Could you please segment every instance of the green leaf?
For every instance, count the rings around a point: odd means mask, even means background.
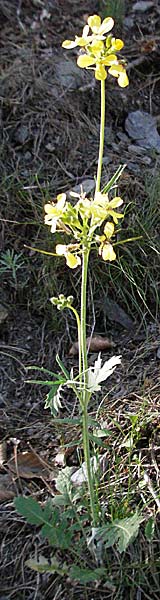
[[[146,538],[150,543],[153,540],[155,528],[155,519],[152,517],[150,517],[147,522],[145,528],[145,534]]]
[[[70,478],[73,471],[72,467],[65,467],[65,468],[61,470],[58,476],[57,476],[55,484],[56,484],[56,488],[61,494],[65,494],[69,492],[67,491],[70,490],[71,484]]]
[[[52,377],[57,377],[57,373],[55,373],[43,367],[33,366],[27,366],[27,370],[34,370],[49,374],[50,375],[52,375]]]
[[[102,429],[98,429],[93,432],[93,435],[96,437],[110,437],[112,433],[111,430],[109,430],[104,428]]]
[[[56,361],[64,374],[66,378],[66,380],[69,380],[70,379],[70,375],[69,373],[65,367],[58,354],[56,356]]]
[[[121,175],[126,166],[127,165],[120,165],[117,170],[116,172],[113,176],[108,183],[109,184],[106,184],[102,190],[103,194],[105,194],[112,188],[113,188],[114,185],[117,181]]]
[[[25,563],[25,565],[34,570],[40,573],[46,573],[44,572],[52,573],[52,574],[56,572],[61,575],[63,576],[67,574],[68,570],[68,566],[64,564],[64,567],[60,567],[58,562],[56,558],[51,558],[51,565],[48,561],[43,555],[40,555],[38,561],[37,561],[33,559],[28,559]]]
[[[102,440],[99,436],[94,435],[90,433],[89,432],[89,436],[90,440],[94,442],[97,446],[102,447],[106,449],[106,443],[103,441]]]
[[[130,517],[123,519],[115,519],[112,523],[100,528],[97,528],[93,537],[97,540],[102,540],[105,544],[106,548],[112,547],[116,542],[118,551],[121,553],[125,551],[130,543],[137,537],[139,531],[139,527],[141,523],[145,520],[136,512]]]
[[[26,380],[26,383],[32,383],[40,385],[52,387],[55,386],[64,385],[62,384],[66,383],[66,381],[65,379],[61,377],[54,381],[46,380],[47,381],[43,380],[35,380],[29,379],[31,380]]]
[[[86,568],[81,569],[81,568],[75,565],[73,565],[70,570],[69,575],[72,579],[77,580],[84,584],[95,581],[102,578],[107,575],[107,571],[106,569],[102,567],[96,568],[93,570]]]
[[[63,417],[65,418],[58,418],[54,420],[54,426],[55,424],[55,423],[60,424],[65,424],[78,425],[82,423],[82,419],[80,418],[72,417],[74,418],[67,417],[69,418],[65,417],[67,418]]]
[[[44,409],[48,409],[49,408],[53,417],[57,416],[58,411],[61,406],[61,404],[58,391],[59,391],[60,386],[59,385],[55,385],[55,387],[54,385],[48,394],[47,394],[45,402]]]
[[[44,522],[44,512],[39,503],[31,497],[24,497],[18,496],[14,501],[15,506],[17,511],[23,516],[25,517],[28,523],[38,525],[42,525]]]

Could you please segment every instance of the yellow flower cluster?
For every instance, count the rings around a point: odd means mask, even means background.
[[[112,218],[114,223],[117,224],[119,219],[123,218],[123,214],[116,211],[117,208],[122,205],[123,201],[119,196],[115,197],[110,201],[107,194],[103,194],[100,192],[95,192],[95,198],[86,198],[84,193],[78,194],[71,192],[71,196],[79,198],[74,207],[67,201],[66,194],[59,194],[56,201],[45,205],[45,223],[51,227],[51,232],[55,233],[57,227],[73,236],[76,240],[76,244],[57,244],[56,249],[56,255],[65,257],[67,266],[73,269],[82,263],[80,257],[83,240],[83,236],[84,226],[87,233],[88,244],[93,243],[95,230],[102,225],[102,224],[108,217]],[[95,237],[95,241],[99,244],[99,253],[103,260],[115,260],[116,256],[111,243],[111,238],[114,234],[114,224],[108,220],[105,225],[103,234]]]
[[[119,86],[123,88],[127,86],[129,83],[128,77],[123,63],[117,57],[116,52],[119,52],[123,48],[124,44],[122,40],[114,38],[111,34],[106,37],[106,34],[111,31],[114,25],[114,20],[110,17],[105,18],[102,23],[99,15],[93,15],[88,18],[88,23],[84,28],[81,37],[76,36],[74,41],[70,40],[66,40],[62,43],[62,47],[68,49],[72,49],[78,46],[82,49],[82,54],[78,55],[77,64],[80,68],[89,68],[94,67],[95,73],[95,78],[98,80],[105,80],[107,76],[107,72],[106,67],[109,67],[108,71],[113,77],[117,78]]]

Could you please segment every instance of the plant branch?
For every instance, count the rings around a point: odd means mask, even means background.
[[[101,178],[102,168],[103,157],[104,143],[104,138],[105,118],[105,80],[101,80],[101,115],[100,134],[99,154],[98,163],[97,173],[96,184],[96,192],[100,191]]]

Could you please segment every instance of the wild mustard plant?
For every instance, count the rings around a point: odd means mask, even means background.
[[[98,527],[100,523],[100,515],[95,498],[94,471],[90,453],[88,406],[93,393],[99,391],[101,382],[106,380],[113,372],[115,368],[121,361],[121,356],[113,357],[102,366],[102,361],[99,355],[93,367],[88,367],[86,340],[86,307],[87,279],[89,255],[92,249],[97,249],[101,259],[105,261],[114,261],[116,257],[115,247],[116,243],[116,228],[123,217],[122,213],[117,211],[123,203],[121,197],[114,195],[110,198],[111,190],[115,191],[116,182],[124,168],[120,167],[102,191],[101,186],[101,180],[104,139],[105,113],[105,81],[109,74],[116,78],[120,87],[125,87],[129,84],[124,61],[119,59],[119,52],[123,47],[123,41],[114,37],[109,33],[113,27],[114,21],[110,16],[102,21],[98,14],[88,17],[88,23],[84,28],[81,37],[76,36],[75,41],[65,40],[62,45],[67,50],[79,47],[80,51],[77,60],[77,64],[80,68],[93,69],[96,80],[101,81],[101,117],[99,155],[94,197],[85,195],[82,188],[80,195],[73,192],[59,194],[54,202],[45,204],[45,224],[50,227],[53,234],[58,230],[62,235],[62,243],[58,243],[55,249],[56,255],[65,259],[67,267],[72,269],[81,268],[82,272],[81,289],[81,307],[79,315],[73,304],[73,296],[65,298],[62,293],[58,298],[52,296],[51,301],[59,311],[68,308],[74,312],[77,322],[79,349],[79,374],[75,378],[72,371],[70,375],[58,356],[57,361],[62,371],[62,376],[58,375],[54,381],[47,382],[51,389],[47,397],[45,408],[50,407],[54,417],[61,406],[62,391],[67,387],[72,388],[79,402],[80,408],[80,421],[82,425],[85,468],[90,504],[90,523],[92,527],[89,543],[90,548],[96,535],[99,541],[102,533]],[[124,550],[129,540],[138,533],[138,529],[141,519],[134,515],[124,526],[128,538],[121,540],[120,551]],[[116,522],[114,535],[110,536],[110,530],[104,529],[102,538],[107,541],[108,546],[119,539],[121,529]],[[30,499],[30,522],[38,523],[36,504]],[[24,502],[19,501],[15,504],[22,514],[26,515]],[[51,529],[51,520],[45,533],[53,538],[53,534],[49,533]],[[69,243],[64,243],[64,232],[69,239]],[[41,512],[40,520],[46,521],[46,516]]]
[[[101,381],[101,373],[103,368],[107,378],[107,365],[101,368],[101,359],[95,363],[94,374],[88,367],[86,341],[86,302],[87,276],[89,255],[92,248],[97,247],[99,254],[104,261],[112,261],[116,259],[116,254],[114,248],[114,243],[116,232],[115,227],[124,216],[116,210],[123,204],[123,200],[117,195],[111,200],[107,194],[100,190],[104,140],[105,112],[105,81],[107,77],[107,72],[117,79],[120,86],[125,87],[129,83],[124,64],[116,55],[123,47],[123,40],[114,38],[111,34],[107,35],[113,27],[114,21],[110,17],[103,20],[97,15],[88,17],[88,23],[84,28],[81,37],[76,36],[74,41],[67,40],[63,42],[62,47],[68,50],[80,46],[80,54],[77,59],[77,65],[81,68],[93,69],[96,79],[101,82],[101,121],[100,136],[99,157],[95,192],[94,197],[87,197],[83,190],[79,195],[70,191],[70,196],[77,201],[73,204],[69,201],[66,194],[59,194],[55,202],[45,205],[45,223],[51,227],[51,233],[55,232],[57,228],[71,237],[71,244],[57,244],[56,249],[56,254],[65,258],[67,266],[73,270],[82,264],[81,305],[81,315],[76,315],[79,335],[79,380],[72,384],[78,391],[82,414],[84,455],[87,468],[87,475],[93,526],[97,524],[97,518],[95,508],[93,475],[91,471],[87,408],[92,394],[96,388],[97,378]],[[113,357],[111,373],[120,361],[119,357]],[[59,305],[59,299],[51,298],[52,303]],[[104,223],[103,233],[99,232]],[[90,387],[91,373],[92,375],[92,387]],[[70,308],[74,309],[70,303]]]

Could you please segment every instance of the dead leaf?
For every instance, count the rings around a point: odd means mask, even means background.
[[[43,464],[43,460],[42,460],[33,452],[23,452],[17,454],[17,458],[15,462],[15,457],[14,457],[8,461],[7,465],[10,470],[18,476],[26,479],[39,478],[50,479],[50,472],[49,465],[47,469],[47,465]]]
[[[89,352],[100,352],[105,350],[114,346],[114,343],[106,337],[103,337],[99,335],[96,335],[91,338],[92,337],[88,337],[86,341],[87,343],[87,348]],[[70,356],[74,356],[78,354],[78,342],[74,342],[69,351],[69,354]]]
[[[1,502],[12,499],[15,495],[15,490],[13,484],[12,479],[10,474],[1,474],[0,477],[0,502]]]
[[[7,445],[6,441],[2,441],[0,444],[0,466],[2,466],[5,461],[6,463],[7,451]]]

